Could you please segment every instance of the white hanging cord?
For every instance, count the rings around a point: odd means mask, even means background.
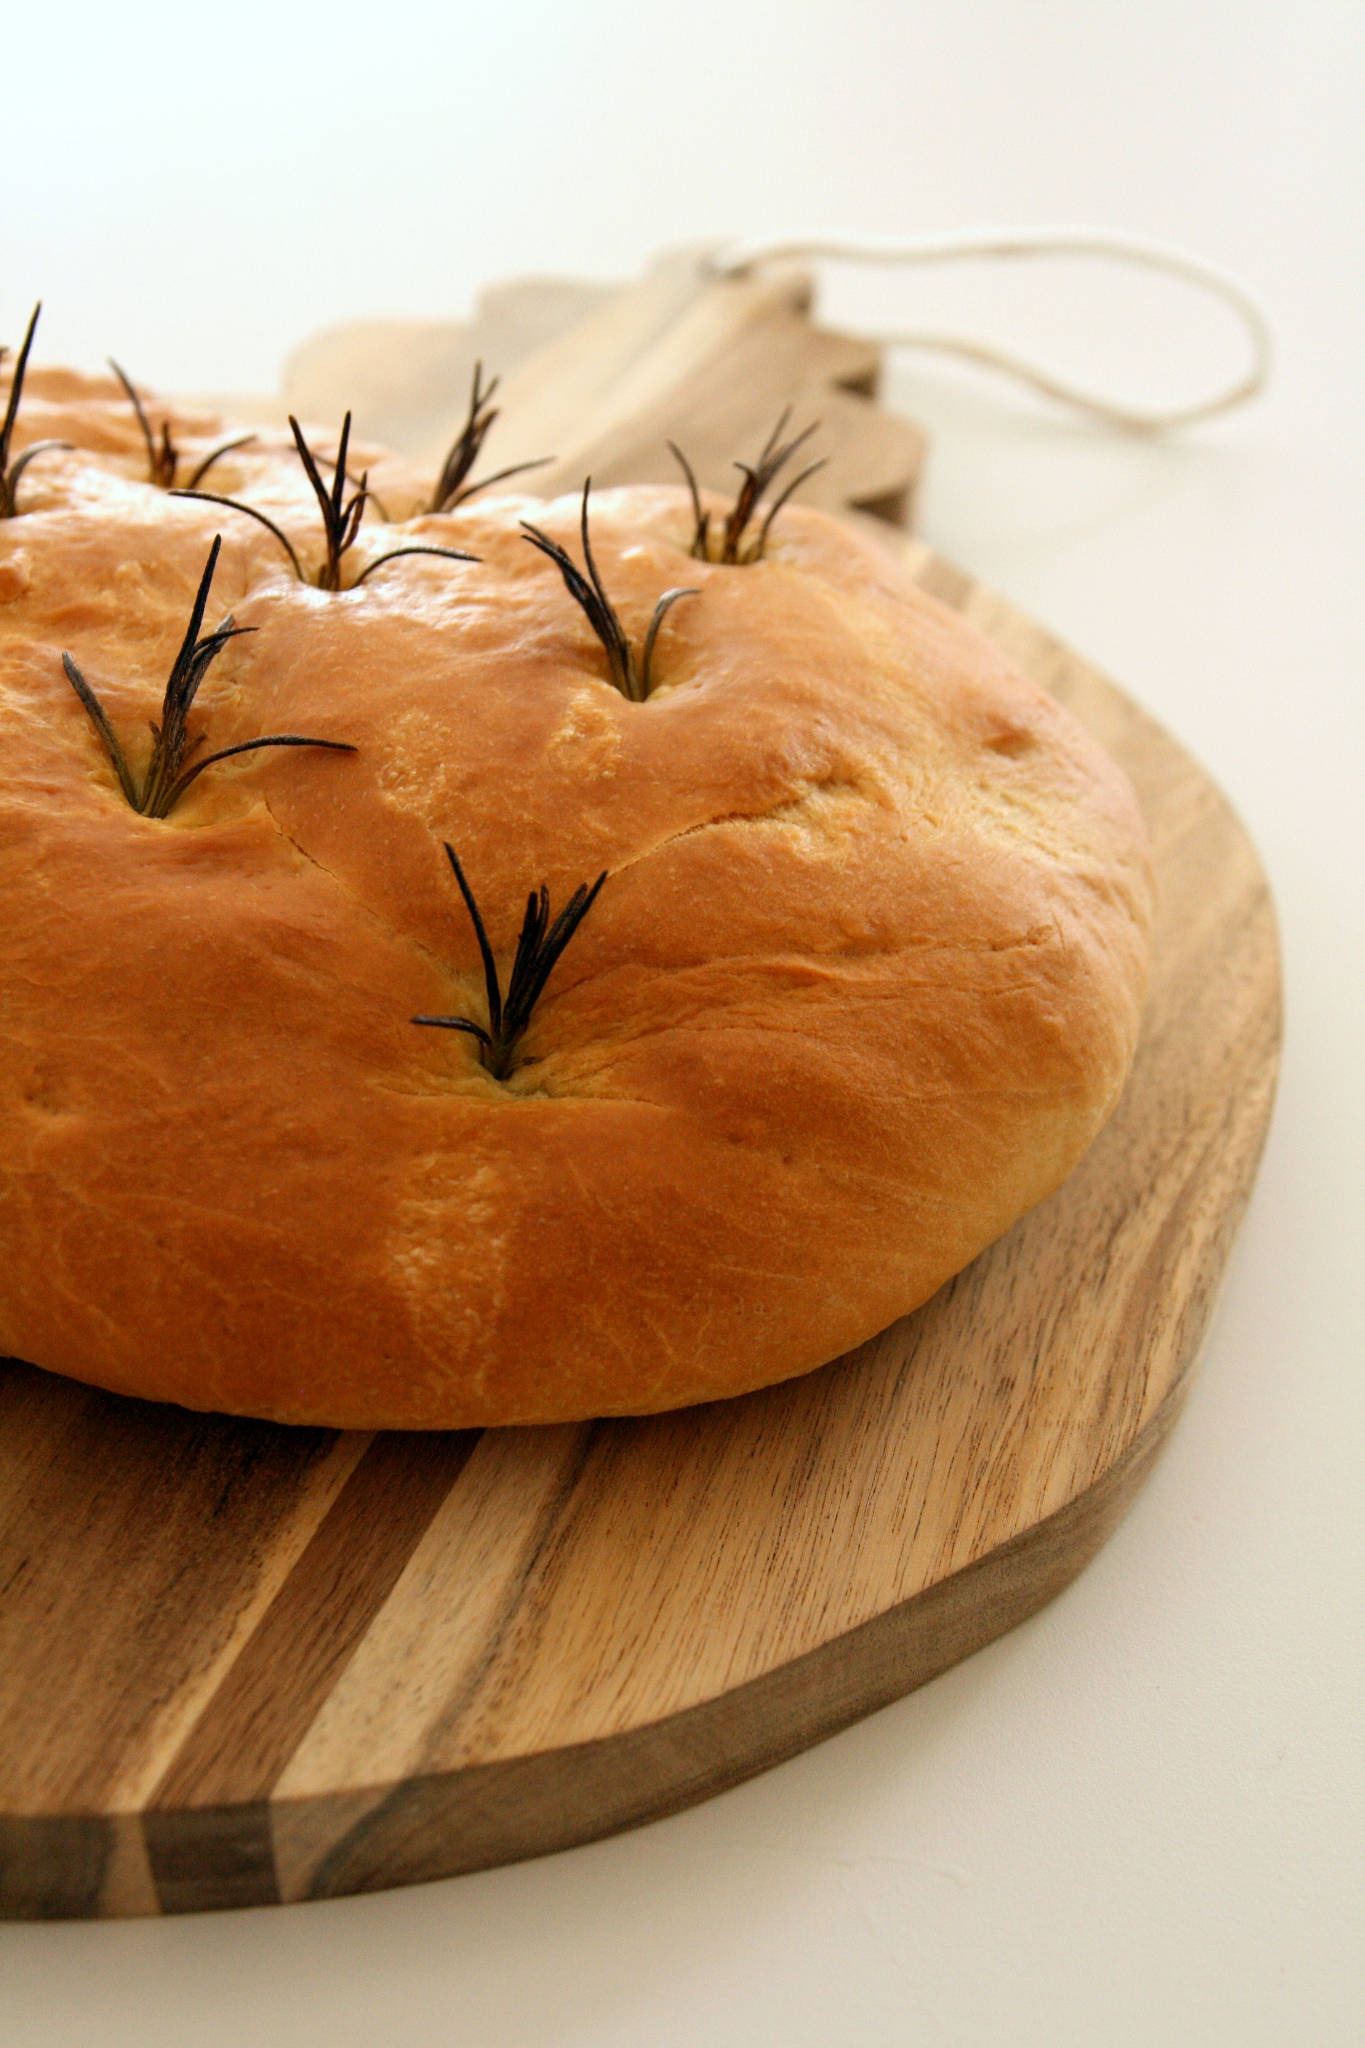
[[[1244,375],[1201,400],[1166,409],[1127,407],[1069,384],[1013,354],[973,337],[931,332],[892,332],[877,337],[887,345],[946,353],[1004,373],[1048,396],[1121,430],[1143,434],[1181,427],[1225,413],[1259,393],[1266,383],[1271,359],[1271,337],[1265,316],[1248,291],[1222,273],[1164,245],[1117,233],[1065,228],[1034,231],[970,230],[927,235],[892,244],[866,243],[846,238],[726,245],[709,255],[706,266],[714,276],[739,278],[771,263],[837,260],[866,265],[918,265],[953,261],[1069,257],[1106,259],[1163,274],[1202,290],[1233,312],[1251,344],[1251,364]]]

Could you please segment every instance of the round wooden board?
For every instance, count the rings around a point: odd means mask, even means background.
[[[362,1437],[238,1422],[120,1400],[9,1361],[0,1375],[0,1907],[10,1917],[154,1913],[303,1899],[418,1881],[562,1848],[672,1811],[775,1763],[918,1685],[1029,1615],[1073,1577],[1117,1523],[1175,1417],[1268,1125],[1277,1060],[1280,989],[1273,912],[1255,851],[1207,775],[1123,694],[1038,628],[923,549],[909,550],[921,582],[983,625],[1097,732],[1133,777],[1154,833],[1161,902],[1153,985],[1138,1064],[1118,1113],[1069,1182],[921,1310],[821,1373],[750,1397],[649,1420],[463,1435]]]

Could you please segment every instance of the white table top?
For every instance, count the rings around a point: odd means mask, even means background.
[[[1276,380],[1260,404],[1164,445],[1120,439],[968,371],[902,358],[890,391],[932,437],[920,532],[1109,670],[1169,724],[1224,784],[1261,847],[1283,919],[1290,1021],[1281,1096],[1261,1176],[1184,1421],[1131,1515],[1085,1575],[1043,1614],[914,1696],[746,1787],[638,1833],[533,1864],[387,1895],[178,1921],[0,1926],[0,2040],[6,2048],[306,2048],[310,2046],[673,2048],[925,2043],[1047,2048],[1160,2043],[1353,2044],[1365,2037],[1361,1741],[1362,1259],[1362,759],[1365,412],[1363,11],[1343,0],[935,5],[929,0],[697,0],[668,14],[618,1],[307,12],[245,4],[196,28],[194,9],[75,4],[7,21],[5,241],[0,330],[13,343],[36,293],[46,298],[43,354],[97,365],[107,352],[166,389],[269,388],[286,347],[321,324],[374,312],[459,316],[481,282],[523,273],[633,275],[655,247],[723,234],[881,233],[1079,220],[1157,236],[1242,275],[1266,304],[1279,341]],[[1121,394],[1179,396],[1237,363],[1236,338],[1165,289],[1100,270],[1080,289],[1034,272],[832,280],[826,312],[849,323],[982,326]]]

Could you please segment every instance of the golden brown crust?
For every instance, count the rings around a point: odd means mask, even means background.
[[[601,493],[591,515],[599,569],[636,644],[663,589],[696,583],[662,630],[649,702],[626,701],[553,567],[518,535],[525,516],[576,549],[576,503],[499,499],[396,530],[366,523],[357,558],[422,539],[478,553],[480,567],[410,558],[339,594],[300,586],[272,537],[244,517],[142,483],[137,434],[117,387],[36,372],[26,393],[19,443],[55,433],[79,445],[28,470],[20,517],[0,524],[0,882],[5,954],[0,1112],[0,1348],[77,1378],[194,1407],[361,1428],[453,1426],[647,1411],[732,1393],[811,1369],[916,1305],[1066,1175],[1114,1103],[1132,1055],[1146,965],[1150,888],[1143,830],[1128,785],[1093,742],[982,638],[903,579],[878,551],[819,514],[784,511],[763,564],[737,569],[688,560],[686,498],[666,489]],[[359,751],[248,754],[207,772],[164,823],[131,812],[60,665],[70,649],[139,763],[213,533],[224,541],[210,612],[256,628],[213,667],[196,707],[215,747],[282,729],[350,741]],[[450,839],[463,860],[505,970],[529,887],[546,881],[554,904],[605,867],[611,878],[553,975],[508,1083],[492,1080],[466,1036],[414,1027],[415,1013],[482,1012],[476,942],[440,849]],[[278,435],[224,460],[213,481],[277,516],[307,556],[316,524],[296,458]],[[417,482],[390,463],[391,511],[417,502]],[[200,452],[226,430],[201,419],[181,429]]]

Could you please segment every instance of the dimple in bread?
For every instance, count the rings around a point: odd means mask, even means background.
[[[1095,742],[980,635],[917,589],[882,550],[829,518],[788,505],[757,563],[691,560],[687,493],[651,487],[594,494],[591,539],[601,578],[636,646],[664,590],[695,585],[659,630],[648,700],[631,703],[609,680],[601,647],[521,520],[574,548],[578,501],[475,500],[450,514],[360,528],[351,575],[394,546],[428,544],[475,554],[478,564],[411,557],[337,592],[301,582],[268,530],[219,506],[170,497],[144,479],[135,423],[117,386],[53,371],[31,375],[15,446],[52,434],[74,445],[27,470],[18,516],[0,521],[0,1350],[118,1391],[280,1421],[360,1428],[474,1426],[647,1412],[738,1393],[819,1367],[914,1307],[1065,1177],[1115,1104],[1134,1050],[1146,970],[1151,892],[1145,836],[1131,790]],[[356,750],[246,753],[210,768],[164,820],[133,811],[61,665],[69,652],[139,761],[215,534],[223,535],[212,606],[246,627],[204,678],[194,715],[215,751],[266,733],[319,734]],[[505,973],[530,891],[544,882],[554,908],[605,869],[608,879],[553,971],[505,1080],[490,1074],[469,1034],[416,1027],[415,1016],[485,1016],[477,939],[442,847],[455,847]],[[317,552],[316,507],[289,442],[265,436],[221,458],[212,481],[279,522],[306,563]],[[376,457],[371,466],[390,513],[419,502],[418,480]],[[172,412],[175,435],[192,454],[224,438],[218,421]]]

